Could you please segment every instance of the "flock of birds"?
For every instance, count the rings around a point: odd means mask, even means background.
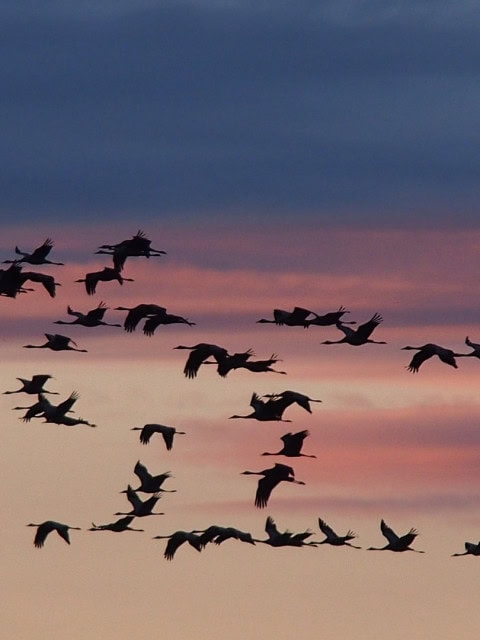
[[[265,522],[266,539],[257,539],[250,533],[231,527],[213,525],[203,530],[177,531],[153,539],[168,539],[163,557],[171,561],[179,547],[186,542],[199,552],[209,543],[219,545],[229,538],[250,544],[262,543],[274,547],[292,546],[296,547],[324,545],[358,547],[350,542],[358,536],[351,530],[339,536],[322,518],[318,519],[319,530],[326,536],[321,540],[312,540],[313,533],[310,529],[297,533],[279,530],[270,515]],[[358,347],[369,343],[387,344],[370,337],[383,320],[377,312],[367,321],[353,328],[358,323],[343,319],[350,312],[343,307],[323,315],[296,306],[292,311],[274,309],[272,319],[262,318],[256,322],[294,327],[327,326],[336,327],[342,335],[338,340],[325,340],[322,344],[345,344]],[[196,324],[181,316],[169,313],[166,308],[155,304],[141,304],[134,307],[115,307],[117,311],[127,312],[123,324],[106,322],[104,318],[109,308],[103,301],[85,313],[67,306],[67,314],[71,320],[55,320],[56,324],[90,327],[104,326],[121,327],[131,334],[143,320],[143,333],[150,337],[160,325],[179,323],[191,326]],[[190,351],[182,371],[187,379],[195,379],[204,365],[215,365],[219,376],[226,377],[232,370],[245,369],[253,373],[287,373],[273,368],[280,360],[274,352],[268,359],[256,360],[252,349],[239,353],[229,353],[226,348],[213,344],[199,343],[191,346],[179,345],[173,349]],[[69,426],[85,425],[91,427],[97,426],[83,418],[72,416],[79,395],[75,390],[62,402],[55,404],[46,396],[59,393],[44,388],[52,376],[48,374],[36,374],[29,378],[16,378],[21,384],[19,389],[7,390],[4,394],[26,394],[38,397],[31,405],[13,407],[27,412],[20,418],[25,422],[40,418],[46,422]],[[133,470],[140,483],[136,489],[130,485],[124,490],[131,509],[113,514],[123,517],[113,522],[93,526],[88,530],[119,532],[144,530],[131,526],[135,518],[165,514],[153,511],[163,492],[175,492],[162,487],[171,476],[170,472],[152,475],[139,460]],[[48,237],[43,244],[29,253],[15,248],[16,258],[3,261],[11,266],[0,270],[0,296],[13,297],[32,291],[25,283],[40,283],[53,299],[60,284],[52,276],[39,272],[23,271],[24,265],[63,265],[48,259],[54,243]],[[89,273],[75,281],[84,283],[87,295],[94,295],[100,282],[115,281],[121,285],[130,279],[123,276],[122,272],[128,257],[161,257],[166,251],[151,248],[151,241],[139,230],[133,237],[118,243],[101,245],[95,253],[112,256],[113,266]],[[230,419],[251,419],[262,421],[290,422],[283,414],[294,403],[311,414],[311,403],[322,402],[296,391],[286,390],[280,393],[260,395],[253,392],[250,401],[251,412],[243,415],[233,414]],[[259,510],[266,507],[273,491],[280,483],[306,484],[296,478],[294,467],[276,462],[272,467],[257,471],[245,470],[242,475],[259,475],[254,503]],[[456,357],[480,357],[480,345],[466,337],[465,343],[472,350],[468,353],[457,353],[450,349],[431,343],[402,349],[418,351],[406,367],[415,374],[424,362],[435,356],[447,365],[457,368]],[[368,547],[368,550],[412,551],[423,553],[411,547],[418,533],[414,528],[400,536],[382,519],[379,527],[388,544],[381,547]],[[314,454],[303,453],[302,448],[310,432],[303,430],[281,436],[282,446],[277,452],[263,452],[264,456],[304,457],[315,458]],[[140,443],[147,445],[155,433],[161,435],[167,450],[172,450],[175,436],[186,433],[170,426],[159,424],[147,424],[131,429],[140,431]],[[37,528],[34,540],[35,547],[42,548],[49,533],[54,531],[70,545],[69,531],[81,529],[53,520],[26,525]],[[66,350],[84,352],[69,336],[47,333],[44,344],[25,344],[24,348],[44,348],[56,351]],[[452,555],[480,555],[480,543],[465,542],[465,552]],[[139,493],[149,494],[146,499],[140,498]]]

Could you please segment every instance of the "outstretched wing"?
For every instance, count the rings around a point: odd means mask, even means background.
[[[399,539],[402,543],[406,547],[413,543],[418,534],[417,530],[413,529],[411,529],[408,533],[400,537]]]
[[[273,519],[270,515],[269,517],[268,515],[265,526],[265,530],[269,537],[272,538],[279,535],[279,532]]]
[[[97,307],[89,311],[86,315],[89,319],[90,318],[97,320],[102,320],[108,308],[107,306],[102,300]]]
[[[145,465],[141,464],[139,460],[134,467],[134,472],[140,480],[142,483],[147,482],[152,478],[151,474],[148,471]]]
[[[46,258],[50,252],[53,246],[53,241],[49,238],[47,238],[42,245],[36,248],[32,253],[30,257],[36,260],[40,261]]]
[[[77,391],[73,391],[68,398],[56,406],[57,413],[65,415],[72,407],[76,401],[80,397]]]
[[[381,531],[384,536],[388,541],[391,544],[398,542],[399,538],[397,534],[387,525],[383,519],[382,518],[381,525]]]
[[[374,329],[384,320],[381,315],[376,312],[370,320],[363,324],[358,326],[356,332],[358,336],[365,339],[369,338]]]
[[[320,517],[318,520],[320,530],[328,537],[326,538],[336,538],[338,537],[334,530],[322,519]]]

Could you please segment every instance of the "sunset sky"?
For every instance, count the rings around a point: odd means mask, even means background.
[[[49,237],[55,242],[50,258],[66,265],[25,267],[55,276],[60,285],[53,300],[39,284],[15,299],[1,296],[2,392],[20,387],[16,378],[48,373],[53,402],[79,392],[74,414],[98,425],[95,429],[23,421],[14,407],[34,404],[34,395],[0,395],[3,420],[2,477],[5,499],[1,529],[4,627],[10,638],[29,640],[146,638],[160,635],[171,640],[247,640],[259,637],[278,640],[442,640],[478,638],[478,559],[450,557],[480,539],[480,442],[479,359],[460,358],[456,370],[432,358],[415,375],[406,370],[413,353],[401,347],[432,342],[468,354],[465,337],[480,343],[478,292],[480,261],[478,113],[479,14],[470,2],[343,0],[316,2],[138,0],[85,2],[5,3],[0,7],[2,114],[0,261],[14,258],[16,246],[29,252]],[[241,528],[262,540],[268,514],[284,529],[315,532],[311,539],[320,540],[319,516],[341,534],[353,528],[361,550],[329,547],[277,549],[231,541],[201,551],[182,546],[171,563],[164,559],[165,542],[152,537],[217,524]],[[255,322],[298,304],[321,314],[346,306],[349,319],[361,324],[378,312],[384,319],[372,336],[387,343],[358,346],[320,344],[343,335],[334,327],[279,327]],[[113,308],[154,302],[197,324],[159,327],[152,338],[115,327],[61,327],[53,321],[68,319],[67,306],[84,313],[103,301],[109,306],[105,320],[122,324],[126,314]],[[133,521],[144,533],[89,532],[90,523],[109,523],[130,506],[121,490],[138,482],[132,470],[139,459],[154,473],[173,472],[157,509],[166,514]],[[280,374],[233,371],[224,379],[206,365],[192,381],[182,374],[188,352],[173,347],[212,342],[235,352],[252,348],[259,360],[278,353]],[[141,229],[166,256],[128,258],[123,274],[135,281],[101,283],[92,297],[77,280],[112,263],[108,256],[94,254],[99,245],[125,240]],[[297,406],[287,409],[288,424],[227,419],[248,412],[251,393],[268,394],[287,388],[321,399],[309,415]],[[305,486],[284,483],[275,489],[265,510],[254,507],[257,478],[239,474],[272,466],[276,462],[289,463]],[[379,527],[382,517],[400,535],[415,527],[420,533],[412,546],[426,554],[365,551],[386,544]],[[53,532],[40,551],[32,545],[35,530],[24,525],[53,519],[83,528],[72,532],[70,547]],[[291,459],[260,456],[281,447],[280,435],[308,428],[304,451],[318,457]],[[132,427],[159,422],[185,431],[169,453],[157,435],[144,447]],[[87,354],[23,349],[56,332],[71,336]]]

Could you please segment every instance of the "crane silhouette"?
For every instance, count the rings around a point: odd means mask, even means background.
[[[283,414],[287,407],[293,404],[297,404],[306,410],[307,412],[312,413],[309,402],[321,402],[321,400],[312,399],[305,395],[298,392],[288,390],[281,393],[266,394],[262,397],[255,393],[251,396],[250,405],[253,409],[252,413],[245,415],[240,415],[236,414],[229,417],[232,418],[255,419],[261,421],[278,421],[289,422],[291,421],[283,418]],[[263,400],[263,398],[268,398],[268,400]]]
[[[305,485],[304,481],[295,480],[295,474],[293,468],[282,464],[276,463],[274,467],[257,472],[251,471],[243,471],[242,475],[261,475],[264,477],[259,480],[255,498],[255,506],[259,508],[264,508],[267,504],[271,494],[274,488],[283,481],[293,483]]]
[[[140,486],[134,489],[135,492],[153,493],[164,492],[174,492],[177,490],[167,490],[161,488],[164,482],[171,477],[171,473],[168,471],[164,473],[156,475],[150,474],[146,466],[142,464],[138,461],[134,468],[134,472],[140,480]],[[126,490],[121,492],[124,493],[128,491]]]
[[[250,406],[254,409],[250,414],[241,415],[235,414],[229,417],[231,419],[255,419],[259,421],[274,421],[291,422],[291,420],[282,418],[284,410],[289,406],[282,398],[275,397],[264,400],[255,392],[251,395]]]
[[[462,553],[456,553],[452,554],[452,557],[461,556],[467,555],[480,556],[480,542],[476,543],[468,542],[469,541],[465,542],[465,551]]]
[[[321,315],[319,315],[313,312],[314,317],[305,321],[305,325],[307,328],[311,326],[331,326],[340,323],[343,325],[350,324],[356,324],[356,321],[346,321],[342,319],[343,314],[351,313],[342,306],[336,311],[331,312]]]
[[[21,275],[22,284],[28,281],[40,283],[44,288],[52,299],[56,296],[56,287],[61,285],[60,283],[56,282],[53,276],[46,274],[35,272],[22,272]]]
[[[96,428],[96,424],[91,423],[85,419],[81,418],[76,418],[71,416],[65,415],[61,415],[51,419],[47,419],[46,422],[54,423],[60,425],[71,426],[84,425],[88,426],[92,428]]]
[[[43,393],[38,393],[37,401],[33,404],[28,406],[17,406],[12,409],[15,410],[27,410],[27,412],[21,419],[25,422],[29,422],[34,417],[41,416],[45,410],[48,406],[53,406]]]
[[[85,278],[74,280],[78,283],[84,283],[87,294],[92,295],[96,293],[96,288],[99,282],[117,281],[121,286],[126,281],[133,282],[133,279],[122,276],[119,270],[111,267],[104,267],[103,271],[92,272],[86,273]]]
[[[143,333],[148,336],[153,336],[156,329],[159,325],[181,324],[186,324],[193,327],[196,323],[192,322],[185,318],[181,316],[164,312],[149,316],[146,321],[143,328]]]
[[[34,417],[45,417],[47,421],[54,421],[72,411],[72,407],[79,397],[77,392],[73,391],[67,399],[57,405],[52,404],[45,396],[43,393],[39,393],[37,402],[29,406],[22,406],[14,407],[15,410],[27,409],[27,413],[22,417],[23,421],[28,422]]]
[[[480,344],[471,341],[468,336],[465,339],[465,344],[471,348],[473,350],[469,353],[465,354],[456,354],[457,357],[473,357],[480,358]]]
[[[237,353],[231,355],[229,354],[216,363],[211,361],[206,361],[202,364],[217,364],[217,373],[222,377],[226,377],[230,371],[238,369],[245,369],[252,372],[273,372],[281,374],[286,374],[286,372],[273,369],[271,366],[280,361],[276,354],[272,354],[269,359],[261,360],[249,360],[256,354],[250,349],[245,352]]]
[[[55,281],[53,276],[46,274],[35,272],[26,272],[22,270],[22,266],[17,262],[13,262],[9,268],[4,270],[0,269],[0,295],[15,298],[19,293],[23,293],[34,290],[24,286],[27,281],[36,282],[41,283],[50,296],[54,298],[56,294],[56,287],[61,285]]]
[[[156,493],[144,501],[139,498],[136,493],[129,484],[126,492],[127,498],[132,506],[132,510],[129,512],[117,512],[113,515],[131,515],[139,517],[143,517],[151,515],[164,515],[164,513],[152,512],[161,496]]]
[[[199,552],[202,550],[203,546],[201,542],[200,536],[193,532],[179,530],[169,535],[162,535],[154,536],[154,539],[167,539],[169,540],[166,546],[164,554],[165,559],[169,560],[173,559],[178,548],[185,543],[187,543]]]
[[[123,306],[115,307],[115,310],[124,311],[128,311],[123,326],[126,331],[130,333],[135,331],[137,326],[142,319],[154,315],[166,314],[167,310],[166,308],[155,304],[143,303],[145,304],[140,304],[134,307],[125,307]]]
[[[287,530],[280,532],[277,527],[275,522],[271,516],[268,516],[265,524],[265,530],[268,536],[266,540],[255,540],[255,542],[263,543],[273,547],[294,546],[292,547],[315,546],[317,543],[305,541],[314,534],[309,530],[295,534]]]
[[[402,350],[416,350],[417,352],[413,357],[407,368],[410,372],[417,373],[421,365],[427,360],[435,356],[436,356],[444,363],[457,369],[458,367],[454,358],[463,355],[455,353],[451,350],[432,343],[428,343],[418,347],[412,346],[403,347]]]
[[[160,424],[149,423],[144,425],[143,427],[132,427],[131,430],[137,430],[141,431],[140,436],[140,440],[142,444],[148,444],[153,434],[157,433],[161,434],[164,440],[167,450],[171,450],[173,446],[174,436],[177,434],[184,434],[187,432],[179,431],[174,427]]]
[[[264,397],[270,398],[274,400],[278,400],[286,404],[287,407],[293,404],[298,404],[302,408],[309,413],[312,413],[310,402],[320,403],[323,400],[313,399],[306,395],[295,391],[287,390],[280,393],[270,394],[266,394]]]
[[[22,387],[19,389],[8,391],[2,392],[5,394],[26,393],[29,394],[34,394],[36,395],[40,393],[57,394],[60,392],[55,392],[44,389],[44,386],[48,380],[53,378],[53,376],[46,374],[35,374],[31,379],[27,379],[18,377],[16,379],[22,383]]]
[[[105,524],[101,525],[97,525],[92,522],[92,528],[89,529],[89,531],[102,531],[106,530],[114,532],[132,531],[143,532],[143,529],[137,529],[129,526],[132,522],[136,516],[125,516],[112,523]]]
[[[399,536],[387,525],[383,519],[381,521],[381,532],[388,541],[387,545],[379,548],[369,547],[368,550],[388,550],[396,552],[411,551],[419,553],[424,553],[424,551],[419,551],[410,547],[419,533],[413,528],[406,534]]]
[[[74,527],[66,524],[51,520],[48,520],[38,524],[34,523],[30,523],[25,526],[33,527],[37,527],[37,531],[34,540],[34,546],[38,548],[42,548],[48,535],[53,531],[56,531],[61,538],[70,545],[69,530],[80,530],[80,527]]]
[[[309,315],[316,315],[311,310],[296,306],[292,311],[288,311],[280,309],[273,309],[273,319],[260,319],[255,322],[259,323],[272,323],[278,326],[301,326],[305,328],[308,326],[307,319]]]
[[[184,375],[188,378],[192,379],[196,377],[201,365],[210,357],[212,357],[219,363],[228,356],[228,351],[224,348],[214,344],[202,343],[191,346],[179,345],[173,348],[179,350],[191,350],[184,368]]]
[[[30,253],[22,251],[16,245],[15,249],[15,253],[22,257],[11,260],[4,260],[3,263],[20,263],[22,262],[34,265],[48,264],[53,265],[62,265],[65,263],[50,261],[47,257],[54,245],[53,241],[48,237],[44,242],[44,243],[35,249]]]
[[[254,356],[254,352],[250,349],[246,351],[232,354],[219,352],[217,358],[216,362],[206,360],[201,363],[204,364],[217,364],[217,373],[222,377],[226,377],[229,372],[236,369],[244,367],[252,356]]]
[[[272,372],[280,374],[286,375],[286,371],[280,371],[272,368],[272,364],[273,365],[281,361],[276,354],[272,354],[269,359],[259,360],[248,360],[239,367],[255,373],[258,372]]]
[[[251,544],[256,544],[252,536],[249,532],[245,532],[233,527],[226,527],[218,525],[211,525],[206,529],[193,531],[193,533],[200,534],[200,539],[202,547],[206,546],[209,543],[214,543],[215,545],[219,545],[228,539],[232,539]]]
[[[283,447],[277,452],[269,453],[271,452],[266,452],[262,453],[263,456],[270,455],[282,455],[288,457],[305,457],[316,458],[316,456],[312,454],[306,454],[301,452],[305,438],[310,435],[308,430],[303,430],[295,433],[287,433],[280,437],[283,442]]]
[[[346,535],[341,536],[336,533],[323,519],[319,518],[318,521],[320,530],[324,533],[326,537],[321,541],[317,544],[329,544],[333,546],[348,546],[352,548],[360,549],[361,547],[353,545],[350,541],[358,536],[353,530],[349,530]]]
[[[152,256],[161,256],[166,254],[166,251],[155,249],[151,247],[151,240],[148,239],[143,231],[139,230],[133,237],[115,244],[107,244],[101,245],[95,253],[98,254],[104,254],[112,256],[114,268],[120,271],[123,269],[125,262],[128,257],[137,257],[142,256],[148,258]]]
[[[108,308],[104,302],[100,302],[96,308],[92,309],[85,313],[73,310],[69,305],[66,312],[70,315],[76,318],[70,322],[68,321],[58,320],[53,323],[57,324],[72,325],[76,324],[87,327],[106,326],[122,327],[120,324],[113,324],[105,322],[103,318]]]
[[[79,394],[74,390],[67,399],[57,405],[50,403],[44,396],[41,403],[40,410],[37,410],[35,417],[43,417],[45,422],[50,423],[67,426],[85,425],[94,428],[97,426],[82,418],[78,418],[67,415],[72,412],[72,407],[79,398]]]
[[[50,349],[54,351],[69,351],[88,352],[84,349],[77,348],[78,344],[69,337],[59,334],[53,334],[45,333],[46,339],[47,337],[47,342],[41,345],[32,345],[30,344],[22,346],[25,348],[46,348]]]
[[[370,320],[360,325],[355,329],[351,328],[344,323],[340,322],[336,322],[336,327],[344,333],[344,337],[336,341],[328,340],[322,342],[321,344],[348,344],[354,346],[360,346],[368,343],[383,344],[387,344],[383,341],[376,341],[370,338],[370,336],[374,330],[383,320],[382,316],[376,312]]]
[[[17,262],[13,262],[8,269],[0,269],[0,295],[7,297],[15,298],[20,293],[31,291],[23,286],[25,281],[22,275],[22,267]]]

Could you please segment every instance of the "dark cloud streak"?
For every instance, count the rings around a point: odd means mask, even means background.
[[[455,206],[456,223],[475,218],[474,204],[480,166],[471,132],[478,129],[476,85],[480,44],[472,26],[426,25],[425,21],[335,22],[313,17],[309,3],[293,12],[282,4],[275,10],[203,5],[174,4],[99,15],[69,15],[67,11],[17,16],[11,7],[3,12],[0,53],[9,63],[2,73],[5,154],[1,154],[3,209],[30,214],[40,207],[55,216],[80,211],[87,217],[119,210],[158,215],[158,211],[238,210],[309,211],[328,219],[332,210],[348,224],[359,217],[373,225],[377,211],[389,206],[395,224],[404,224],[414,218],[432,219],[434,211]]]

